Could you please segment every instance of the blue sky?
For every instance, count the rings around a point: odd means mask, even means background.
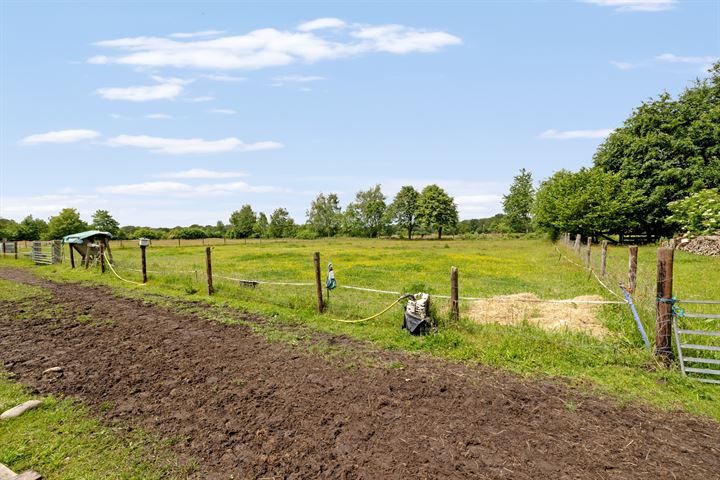
[[[301,223],[311,199],[319,192],[337,192],[345,205],[361,190],[380,182],[389,201],[402,185],[440,184],[456,199],[462,218],[488,217],[501,211],[502,196],[520,167],[532,171],[537,182],[561,168],[575,169],[590,165],[597,145],[643,101],[666,90],[675,95],[691,84],[720,54],[720,1],[636,0],[445,2],[256,2],[11,2],[1,2],[0,216],[19,219],[28,214],[45,218],[65,207],[76,207],[87,221],[95,209],[107,209],[123,224],[163,226],[224,221],[245,202],[268,214],[283,206]]]

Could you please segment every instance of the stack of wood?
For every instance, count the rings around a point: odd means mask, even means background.
[[[712,236],[700,236],[689,239],[687,238],[675,239],[675,247],[680,250],[700,255],[709,256],[716,256],[720,257],[720,235],[716,235]]]

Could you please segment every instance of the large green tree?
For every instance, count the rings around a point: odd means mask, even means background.
[[[47,230],[47,222],[41,219],[37,219],[29,215],[22,220],[17,226],[17,231],[16,240],[39,240],[44,237]]]
[[[412,239],[412,234],[417,223],[419,192],[412,186],[403,186],[397,194],[389,208],[390,216],[393,222],[407,231],[408,239]]]
[[[292,235],[295,226],[292,218],[290,218],[289,213],[285,208],[278,208],[270,215],[269,228],[269,235],[273,238],[284,238]]]
[[[17,231],[18,225],[14,220],[10,219],[0,218],[0,240],[5,239],[15,239],[17,235]]]
[[[529,233],[531,224],[531,213],[534,200],[534,190],[531,172],[521,169],[518,175],[514,177],[513,182],[507,195],[503,196],[503,206],[505,215],[505,219],[511,231]]]
[[[591,169],[584,168],[577,172],[562,170],[543,182],[537,192],[534,207],[534,222],[539,229],[547,232],[555,239],[561,232],[578,233],[585,235],[595,235],[599,233],[619,233],[637,228],[637,221],[635,217],[635,211],[642,199],[633,183],[625,181],[618,175],[606,172],[595,168]]]
[[[119,224],[110,214],[107,210],[97,210],[92,216],[92,227],[98,230],[108,232],[115,236],[119,229]]]
[[[255,225],[257,220],[256,215],[249,204],[244,204],[239,211],[234,211],[229,218],[229,222],[231,226],[230,232],[231,238],[249,238],[253,234]]]
[[[264,212],[260,212],[257,216],[257,220],[253,228],[253,237],[258,238],[267,238],[269,235],[269,224],[267,216]]]
[[[153,240],[157,239],[161,239],[165,236],[165,232],[159,229],[147,227],[138,227],[133,230],[129,236],[133,239],[146,238]]]
[[[418,221],[423,225],[438,232],[438,239],[442,239],[442,230],[445,228],[451,228],[458,224],[458,211],[453,199],[438,185],[433,184],[425,187],[421,193],[418,200]]]
[[[73,208],[64,208],[57,215],[50,218],[48,222],[48,228],[46,234],[46,238],[51,239],[62,239],[64,236],[88,230],[89,228],[88,224],[81,219],[77,210]]]
[[[635,211],[633,217],[639,230],[657,234],[671,234],[674,227],[667,219],[670,213],[668,204],[704,189],[720,187],[720,61],[711,68],[709,78],[697,80],[675,100],[667,92],[640,105],[625,122],[623,126],[610,135],[598,149],[594,157],[594,165],[603,171],[615,173],[623,180],[632,180],[643,199]]]
[[[386,209],[385,197],[382,192],[379,184],[367,190],[356,192],[355,201],[349,204],[346,210],[346,216],[349,220],[351,234],[357,234],[374,238],[378,236],[384,225],[386,217],[385,215]]]
[[[309,210],[306,212],[308,225],[319,235],[328,237],[333,236],[337,233],[341,225],[341,210],[337,194],[331,193],[326,196],[321,192],[312,202]]]

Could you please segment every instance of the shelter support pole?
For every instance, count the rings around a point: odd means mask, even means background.
[[[105,274],[105,260],[104,255],[105,251],[104,246],[102,243],[99,245],[100,265],[101,269],[101,273]]]
[[[75,269],[74,251],[74,247],[72,243],[68,243],[69,249],[71,268]]]

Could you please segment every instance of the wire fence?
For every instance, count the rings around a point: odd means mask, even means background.
[[[567,275],[568,269],[575,272],[575,277],[586,279],[575,287],[579,294],[598,295],[598,299],[551,298],[545,293],[536,298],[511,295],[532,289],[513,290],[508,288],[503,292],[490,295],[477,286],[489,281],[487,275],[471,269],[461,270],[462,279],[468,281],[458,297],[465,317],[473,302],[488,302],[494,304],[527,304],[518,315],[524,320],[532,316],[534,305],[542,304],[602,306],[618,307],[617,313],[629,327],[615,328],[614,335],[621,345],[639,345],[639,337],[634,339],[632,316],[618,284],[627,282],[627,271],[622,268],[627,260],[619,258],[618,249],[611,249],[603,275],[598,248],[593,248],[588,263],[584,244],[577,255],[571,246],[561,243],[555,247],[557,265],[564,263],[569,267],[554,267],[551,253],[542,261],[547,263],[547,275]],[[213,263],[213,285],[217,294],[267,306],[311,311],[315,309],[315,280],[309,256],[298,269],[299,256],[275,250],[269,253],[260,249],[277,242],[255,242],[260,250],[251,254],[246,251],[236,254],[227,255],[238,250],[221,250],[227,253]],[[331,292],[324,291],[331,315],[341,315],[350,319],[365,317],[376,312],[394,297],[422,288],[436,298],[437,313],[446,317],[450,310],[450,286],[448,272],[424,268],[422,260],[411,258],[403,262],[404,272],[378,261],[377,255],[368,252],[367,257],[341,263],[338,289]],[[176,249],[177,241],[163,241],[168,246],[148,255],[146,272],[149,277],[149,283],[182,290],[189,294],[203,292],[206,281],[205,257],[198,248]],[[655,274],[646,262],[639,263],[633,297],[643,324],[652,340],[657,286]],[[113,273],[132,283],[140,283],[142,268],[136,243],[113,241]],[[216,241],[216,246],[242,244],[246,242],[215,239],[180,245],[199,247]],[[593,341],[582,347],[612,353],[618,344],[614,342],[604,344]],[[716,302],[698,301],[701,305],[714,306]],[[18,243],[18,252],[22,257],[24,244]],[[508,335],[520,335],[515,330]],[[164,251],[172,254],[156,254]],[[289,242],[288,249],[294,246]]]

